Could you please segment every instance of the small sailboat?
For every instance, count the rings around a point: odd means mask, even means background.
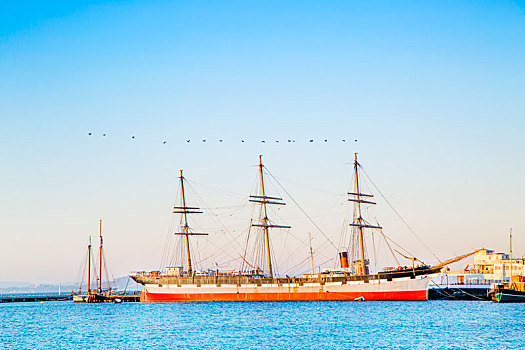
[[[87,293],[82,293],[81,289],[83,282],[81,280],[79,293],[74,295],[73,296],[73,301],[77,303],[96,303],[112,301],[112,292],[109,286],[109,279],[108,282],[108,288],[103,291],[102,284],[102,280],[103,266],[106,267],[106,264],[104,260],[103,244],[102,229],[102,219],[99,222],[99,230],[98,273],[95,268],[95,263],[92,250],[91,235],[89,238],[87,253]],[[91,289],[91,281],[93,276],[96,276],[96,289]]]
[[[509,264],[508,268],[510,276],[509,277],[509,282],[500,283],[492,285],[488,293],[489,297],[491,297],[492,301],[503,303],[508,303],[525,302],[525,277],[520,275],[514,276],[513,273],[512,241],[512,229],[511,227],[509,237],[509,244],[510,248],[509,253]],[[523,266],[523,259],[519,259],[521,264]]]

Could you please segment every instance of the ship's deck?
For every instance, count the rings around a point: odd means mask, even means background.
[[[302,285],[305,283],[319,283],[323,284],[327,282],[341,282],[362,281],[366,282],[374,280],[389,280],[406,277],[415,278],[419,276],[434,274],[439,272],[441,268],[423,267],[419,267],[412,269],[412,268],[367,275],[324,276],[321,274],[317,277],[310,278],[303,277],[271,278],[256,276],[223,275],[185,276],[176,276],[136,274],[130,276],[136,282],[143,285],[148,284],[159,284],[182,285],[195,284],[198,286],[202,284],[207,285],[219,285],[223,284],[228,285],[238,285],[253,284],[257,285],[270,284],[295,284]]]

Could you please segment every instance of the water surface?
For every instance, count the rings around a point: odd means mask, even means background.
[[[178,303],[156,304],[129,303],[115,304],[77,304],[62,302],[0,304],[0,349],[106,349],[113,348],[140,349],[144,348],[167,349],[341,349],[355,348],[412,349],[418,348],[455,349],[525,349],[525,304],[499,304],[488,302],[458,301],[404,302],[307,302],[251,303]]]

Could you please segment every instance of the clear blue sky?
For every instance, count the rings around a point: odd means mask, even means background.
[[[96,231],[98,219],[103,217],[107,231],[107,244],[115,275],[157,267],[168,227],[169,209],[176,193],[176,174],[181,167],[195,181],[243,194],[250,192],[257,155],[261,153],[275,175],[334,193],[334,197],[313,193],[305,186],[292,189],[307,211],[320,213],[347,189],[352,153],[358,151],[369,172],[419,235],[443,258],[482,246],[499,250],[508,249],[507,229],[514,227],[515,251],[525,255],[525,184],[525,3],[516,1],[437,1],[433,2],[343,1],[4,1],[0,3],[0,147],[2,198],[0,202],[0,280],[74,281],[88,234]],[[431,256],[407,233],[395,237],[431,262]],[[335,239],[343,219],[336,217],[324,227]],[[199,194],[217,206],[228,202],[202,190]],[[312,228],[297,219],[294,223],[298,237]],[[282,141],[293,138],[296,144],[260,144],[261,139]],[[397,230],[394,219],[385,224]]]

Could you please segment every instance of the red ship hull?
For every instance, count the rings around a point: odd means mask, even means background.
[[[365,300],[402,301],[423,301],[428,300],[428,290],[417,290],[415,291],[400,291],[378,292],[342,292],[332,293],[328,292],[310,293],[306,292],[286,293],[151,293],[143,291],[141,297],[141,302],[249,302],[272,301],[352,301],[361,297]]]

